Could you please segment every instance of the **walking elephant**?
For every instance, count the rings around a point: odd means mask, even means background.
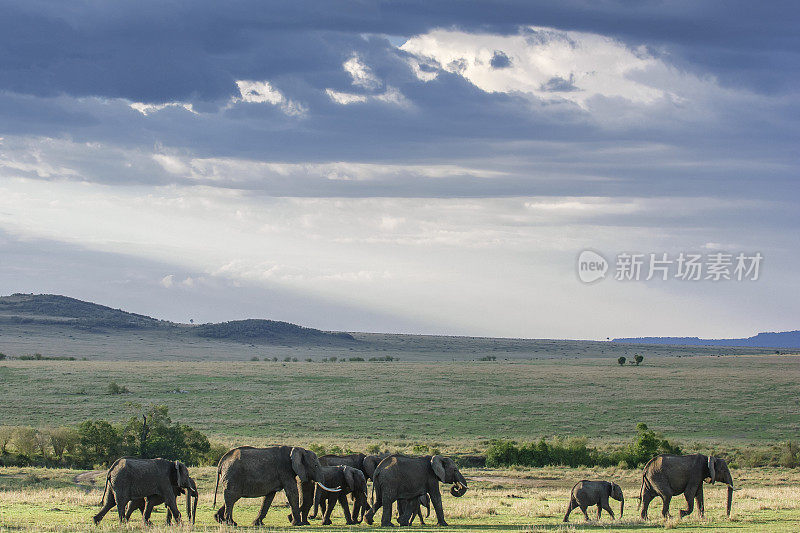
[[[647,519],[648,506],[653,498],[660,496],[663,502],[662,515],[665,519],[669,517],[669,508],[671,497],[682,494],[686,497],[687,509],[679,511],[682,518],[693,512],[693,502],[696,500],[700,516],[704,516],[703,481],[714,484],[717,480],[728,485],[726,515],[730,516],[731,507],[734,488],[731,474],[724,459],[700,454],[693,455],[660,455],[650,460],[644,468],[640,493],[641,519]]]
[[[220,460],[218,464],[214,500],[214,507],[220,483],[223,488],[224,505],[220,507],[214,516],[218,522],[236,526],[232,516],[234,503],[243,497],[263,497],[261,509],[253,524],[258,527],[262,524],[277,491],[283,490],[291,508],[293,525],[305,525],[309,524],[302,516],[299,485],[307,486],[311,483],[317,483],[327,490],[335,492],[341,488],[330,488],[322,485],[322,467],[315,453],[299,447],[277,446],[262,448],[243,446],[228,451]],[[303,499],[313,498],[313,491],[303,490]]]
[[[373,477],[373,489],[375,493],[375,501],[372,507],[365,515],[365,522],[372,524],[374,516],[379,508],[383,507],[381,523],[382,527],[391,527],[392,505],[396,500],[414,500],[427,493],[433,505],[439,526],[446,526],[439,487],[439,483],[452,483],[451,494],[457,497],[463,496],[467,489],[467,482],[452,459],[441,455],[418,457],[413,457],[397,454],[393,454],[382,460],[375,470]],[[414,505],[405,505],[404,513],[398,519],[399,525],[408,525]]]
[[[327,454],[319,457],[320,464],[324,467],[327,466],[348,466],[356,469],[364,473],[364,462],[367,456],[361,453],[354,453],[346,455],[339,455]],[[308,518],[317,518],[320,504],[325,498],[323,497],[322,490],[317,488],[314,495],[314,506],[313,511]],[[368,480],[371,476],[366,476]],[[375,471],[373,466],[372,471]],[[323,515],[325,511],[323,508]]]
[[[143,520],[146,524],[150,524],[150,517],[154,507],[164,503],[163,499],[156,495],[134,499],[129,503],[125,518],[129,520],[134,511],[139,510],[142,514]],[[194,524],[196,516],[196,509],[199,496],[194,479],[190,477],[188,481],[189,488],[185,490],[177,485],[172,487],[177,500],[178,496],[186,493],[186,505],[187,517],[190,523]],[[172,512],[168,507],[166,521],[168,525],[172,523]],[[191,498],[194,498],[194,504],[191,505]]]
[[[103,508],[93,518],[94,523],[98,524],[109,510],[116,505],[120,522],[124,522],[126,518],[125,513],[128,503],[132,500],[150,497],[158,497],[165,503],[177,522],[180,523],[180,513],[177,507],[175,487],[186,490],[190,490],[189,473],[187,467],[181,462],[158,458],[154,459],[122,458],[116,461],[107,472],[103,498]]]
[[[322,525],[331,525],[330,516],[338,500],[344,512],[346,523],[350,525],[360,523],[360,518],[369,506],[367,499],[367,483],[366,478],[361,470],[350,466],[341,465],[339,466],[322,466],[323,477],[322,481],[325,486],[336,486],[342,489],[337,492],[329,492],[320,486],[316,487],[315,502],[315,512],[318,503],[322,510],[323,516]],[[348,494],[352,495],[353,501],[353,511],[351,516],[347,499]],[[307,513],[308,509],[301,509],[301,513]]]
[[[426,507],[426,518],[430,516],[430,499],[427,493],[415,499],[407,500],[398,500],[398,516],[409,515],[408,522],[408,526],[413,525],[414,517],[419,517],[420,525],[425,525],[425,523],[421,511],[421,507]],[[409,511],[409,506],[411,507]]]
[[[620,507],[620,519],[623,515],[624,503],[624,498],[622,490],[620,486],[614,483],[605,481],[594,481],[582,480],[575,484],[571,492],[568,508],[564,517],[563,521],[568,523],[568,518],[572,510],[579,507],[587,521],[589,519],[586,509],[590,506],[597,505],[598,514],[596,518],[600,519],[602,510],[606,510],[614,520],[614,514],[609,504],[609,497],[621,502]]]

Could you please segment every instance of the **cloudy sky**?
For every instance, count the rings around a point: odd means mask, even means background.
[[[644,335],[747,336],[759,331],[800,329],[798,140],[800,132],[798,7],[792,2],[676,1],[274,2],[0,0],[0,293],[43,292],[64,294],[171,320],[217,321],[251,317],[282,319],[326,329],[588,339]],[[623,253],[760,253],[764,256],[758,281],[612,280],[616,254]],[[589,285],[579,282],[575,261],[583,249],[597,250],[611,262],[608,278]]]

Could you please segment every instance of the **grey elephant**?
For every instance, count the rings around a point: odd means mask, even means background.
[[[316,487],[316,498],[319,498],[319,503],[323,513],[323,525],[331,525],[330,517],[337,501],[341,504],[347,525],[360,523],[360,517],[369,506],[367,499],[367,481],[362,471],[351,466],[341,465],[337,466],[322,466],[323,478],[322,482],[326,486],[342,487],[339,492],[329,492],[320,486]],[[354,503],[352,516],[347,499],[348,494],[352,495]],[[308,509],[301,509],[301,513],[307,513]]]
[[[422,506],[426,508],[426,518],[430,516],[430,497],[426,494],[425,494],[415,499],[407,500],[398,500],[398,516],[403,516],[409,513],[408,526],[413,525],[414,518],[418,516],[421,525],[425,525],[421,510]],[[410,512],[407,506],[411,507]]]
[[[373,479],[374,472],[380,462],[386,457],[391,454],[385,453],[380,454],[376,454],[370,455],[365,456],[362,462],[362,466],[361,470],[369,480]]]
[[[641,518],[646,520],[649,503],[658,495],[663,500],[662,517],[669,518],[669,509],[671,497],[682,494],[686,497],[687,508],[680,511],[680,516],[684,517],[692,513],[694,500],[696,500],[700,516],[704,515],[703,481],[714,484],[717,480],[728,485],[726,515],[730,516],[731,507],[734,488],[731,474],[724,459],[700,454],[678,456],[665,454],[651,459],[644,468],[640,493]]]
[[[299,485],[308,486],[310,482],[322,484],[322,467],[315,453],[299,447],[277,446],[262,448],[243,446],[228,451],[218,462],[214,501],[215,507],[218,489],[222,484],[224,503],[213,516],[218,522],[236,526],[232,516],[234,503],[243,497],[263,497],[262,506],[252,525],[258,526],[262,524],[277,491],[283,490],[291,508],[293,525],[308,525],[307,519],[302,518]],[[305,489],[303,493],[304,500],[313,498],[313,490],[310,495]],[[341,488],[332,488],[322,485],[324,489],[335,492]]]
[[[174,486],[185,490],[190,488],[189,482],[190,476],[187,468],[181,461],[172,461],[160,458],[154,459],[126,458],[117,459],[107,472],[103,498],[103,508],[93,518],[94,523],[98,524],[109,510],[116,505],[120,522],[126,521],[125,511],[128,504],[131,500],[150,497],[159,497],[167,506],[178,523],[180,522],[180,513],[177,507]]]
[[[142,514],[143,520],[146,524],[150,524],[150,517],[154,507],[164,503],[163,499],[155,495],[144,498],[138,498],[130,501],[126,514],[126,520],[129,520],[132,514],[138,509]],[[194,479],[190,477],[188,481],[189,488],[185,489],[181,488],[176,485],[172,487],[177,500],[178,496],[186,493],[186,504],[187,518],[193,525],[196,517],[196,510],[199,496]],[[168,507],[166,521],[168,525],[172,523],[172,512]],[[194,501],[193,505],[190,504],[192,497]]]
[[[374,465],[368,477],[364,472],[364,462],[367,456],[361,453],[352,453],[354,454],[342,455],[325,454],[319,457],[320,464],[324,467],[327,466],[348,466],[357,469],[363,473],[367,479],[371,479],[371,474],[374,469]],[[313,511],[308,518],[316,518],[321,504],[326,498],[327,492],[324,496],[322,490],[317,488],[314,495],[314,506]],[[322,512],[325,512],[324,507]]]
[[[597,517],[599,520],[603,509],[609,513],[614,520],[615,516],[609,504],[609,498],[612,498],[620,502],[620,519],[623,515],[624,503],[624,497],[621,487],[613,482],[582,480],[575,484],[571,492],[568,508],[564,517],[563,521],[568,523],[568,518],[572,510],[579,507],[587,521],[589,519],[586,509],[590,506],[597,505],[598,514]]]
[[[364,518],[368,524],[372,524],[374,516],[379,508],[383,507],[381,523],[382,527],[391,527],[392,505],[397,500],[415,500],[424,494],[428,494],[435,510],[438,525],[446,526],[439,487],[439,483],[452,483],[451,494],[457,497],[463,496],[467,489],[467,482],[452,459],[441,455],[418,457],[413,457],[397,454],[393,454],[382,460],[375,470],[373,477],[373,489],[375,493],[375,502]],[[397,521],[403,526],[408,525],[414,505],[407,505]]]

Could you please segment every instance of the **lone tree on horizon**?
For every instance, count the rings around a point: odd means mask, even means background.
[[[626,357],[622,356],[620,356],[617,361],[620,366],[624,366],[627,360]]]

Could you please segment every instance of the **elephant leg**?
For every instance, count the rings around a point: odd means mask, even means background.
[[[704,518],[704,498],[702,484],[696,493],[695,497],[700,518]]]
[[[446,526],[448,525],[444,518],[442,503],[442,496],[437,485],[434,489],[429,492],[430,498],[435,510],[438,526]]]
[[[606,511],[611,517],[612,520],[616,519],[615,518],[613,511],[610,506],[609,503],[608,499],[605,499],[601,501],[601,505],[602,509]],[[598,519],[600,515],[600,510],[598,510]]]
[[[174,494],[170,493],[170,494],[165,495],[164,502],[167,507],[168,511],[171,511],[173,517],[174,517],[176,525],[181,523],[181,514],[178,508],[176,499]]]
[[[126,520],[125,515],[125,510],[129,501],[127,495],[122,495],[118,494],[115,496],[117,504],[117,509],[120,523],[125,523]]]
[[[253,523],[253,526],[263,526],[263,521],[270,507],[275,496],[276,492],[272,492],[264,496],[259,512],[256,518]]]
[[[310,525],[308,521],[308,515],[313,504],[315,488],[316,484],[313,482],[308,482],[306,483],[301,483],[300,488],[300,503],[299,503],[301,515],[301,521],[300,525]]]
[[[680,510],[680,517],[682,518],[692,513],[693,512],[695,493],[696,495],[696,490],[692,490],[687,488],[684,494],[687,504],[686,510]]]
[[[308,515],[311,520],[317,518],[319,509],[321,502],[321,490],[317,486],[314,493],[314,504],[312,513]],[[324,514],[324,509],[323,512]]]
[[[590,520],[587,512],[588,506],[584,504],[580,503],[579,502],[579,507],[582,512],[584,516],[586,521]]]
[[[669,509],[672,496],[664,494],[666,495],[662,495],[663,504],[662,509],[662,518],[666,519],[670,518]]]
[[[570,498],[570,499],[566,513],[563,519],[563,522],[568,522],[569,516],[572,510],[576,508],[577,504],[573,498]]]
[[[602,503],[598,503],[597,506],[597,519],[599,520],[601,519],[602,507]]]
[[[93,521],[95,525],[99,524],[103,517],[116,505],[116,501],[113,494],[113,490],[107,490],[106,497],[103,508],[93,517]]]
[[[224,509],[223,522],[229,525],[236,527],[237,525],[233,519],[232,515],[233,511],[233,507],[235,503],[239,498],[235,496],[230,492],[226,489],[223,494],[225,503],[223,507],[220,510]]]
[[[284,488],[285,495],[291,509],[292,520],[291,521],[292,525],[303,525],[302,515],[299,498],[298,484],[293,484],[289,483]]]
[[[155,505],[151,500],[147,500],[146,503],[145,508],[143,511],[143,520],[146,524],[150,524],[150,519],[153,509]],[[171,518],[168,510],[167,520],[169,525]]]
[[[128,506],[126,511],[125,516],[126,521],[129,521],[132,515],[137,509],[142,510],[139,504],[139,500],[132,500],[130,504]]]
[[[398,500],[398,508],[403,510],[399,513],[398,522],[400,526],[410,526],[414,516],[414,506],[410,500]],[[403,502],[402,509],[400,503]]]
[[[225,510],[226,508],[224,504],[223,504],[214,515],[214,519],[219,523],[223,523],[225,520]]]
[[[388,497],[389,496],[384,496],[382,504],[383,509],[382,512],[381,527],[392,527],[393,525],[391,521],[392,515],[392,510],[393,500]]]
[[[420,504],[417,502],[415,506],[415,515],[419,517],[420,525],[424,526],[425,524],[422,514]],[[411,521],[412,523],[414,518],[414,514],[412,514]]]
[[[346,522],[346,524],[351,525],[356,523],[351,514],[348,503],[347,498],[345,494],[340,493],[338,497],[338,501],[342,507]]]
[[[375,498],[371,508],[367,510],[364,515],[364,519],[368,525],[373,525],[373,518],[377,511],[383,504],[382,495],[382,491],[380,486],[372,485],[375,493]]]
[[[646,489],[642,493],[641,507],[642,506],[641,512],[641,516],[640,514],[642,520],[647,520],[648,516],[647,515],[648,508],[650,503],[654,497],[654,495],[651,491]]]
[[[325,496],[326,506],[323,515],[323,520],[322,525],[332,525],[331,516],[333,511],[335,507],[336,501],[336,497],[330,494]],[[345,507],[347,505],[345,501]]]

